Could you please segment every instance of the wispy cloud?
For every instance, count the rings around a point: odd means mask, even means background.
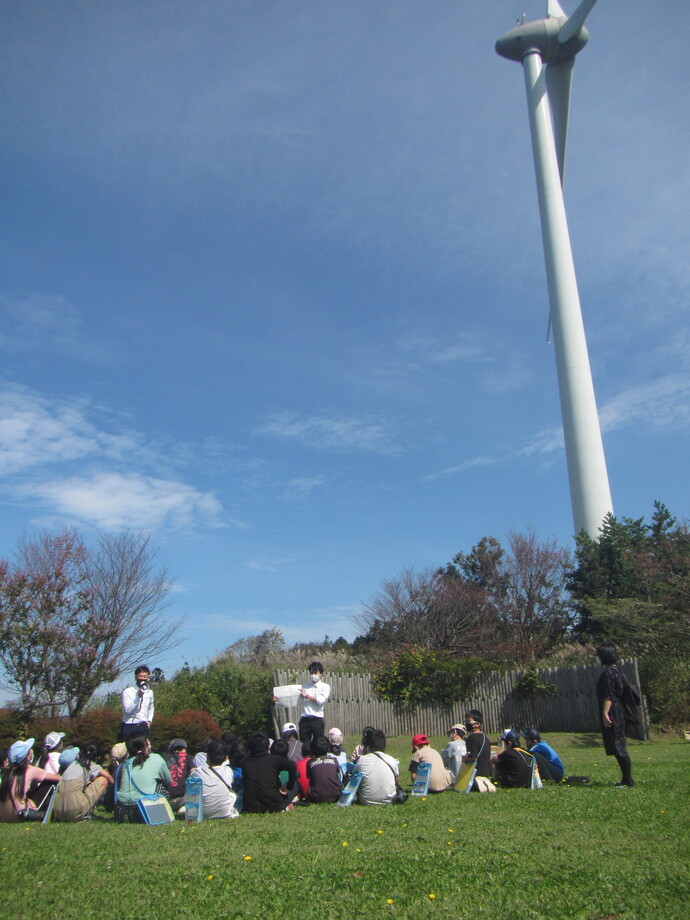
[[[23,472],[32,467],[96,456],[113,458],[121,456],[135,448],[138,438],[130,433],[111,433],[101,430],[86,417],[89,406],[87,400],[68,400],[61,402],[46,399],[24,387],[7,386],[0,393],[0,476]]]
[[[39,516],[59,516],[108,530],[130,527],[147,531],[193,529],[197,526],[216,527],[228,525],[217,497],[165,472],[170,466],[169,459],[147,445],[142,434],[132,430],[109,431],[103,424],[113,416],[98,410],[86,400],[49,400],[25,387],[6,385],[0,392],[0,480],[5,494],[34,508]]]
[[[690,423],[690,377],[683,374],[675,374],[627,389],[606,401],[599,410],[600,423],[603,433],[639,425],[655,428],[686,428]],[[563,429],[560,425],[535,433],[523,447],[499,449],[495,453],[480,455],[425,476],[423,481],[430,481],[457,474],[472,468],[494,466],[508,463],[516,460],[540,456],[544,457],[564,449]]]
[[[292,479],[287,483],[282,495],[282,499],[286,501],[298,501],[307,498],[312,492],[325,484],[326,480],[321,477],[314,476],[312,477],[303,477]]]
[[[296,413],[280,412],[270,416],[260,425],[255,428],[254,434],[267,437],[296,441],[313,448],[338,451],[356,452],[360,451],[381,454],[395,454],[400,452],[401,448],[394,440],[388,425],[378,421],[353,417],[339,417],[323,414],[312,416],[302,416]]]
[[[179,530],[190,529],[201,523],[213,527],[223,526],[221,503],[210,493],[204,493],[185,483],[135,474],[103,473],[90,476],[59,479],[16,487],[14,495],[38,502],[62,517],[84,522],[104,530],[115,530],[129,528],[146,531]]]
[[[290,571],[294,570],[298,562],[298,556],[276,557],[269,557],[263,556],[245,561],[245,566],[253,571],[275,573]]]

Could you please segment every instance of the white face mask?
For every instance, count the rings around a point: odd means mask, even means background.
[[[316,674],[312,674],[311,677],[311,681],[314,685],[316,683],[320,680],[321,676],[322,675]]]

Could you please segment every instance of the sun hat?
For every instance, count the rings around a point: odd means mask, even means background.
[[[77,758],[80,752],[80,747],[71,747],[61,751],[58,762],[60,767],[66,767],[73,763]]]
[[[117,742],[111,749],[110,755],[112,760],[124,760],[127,756],[127,750],[125,742]]]
[[[47,748],[54,749],[61,741],[65,737],[65,733],[52,731],[45,736],[44,743],[44,747]]]
[[[429,738],[424,734],[415,734],[412,739],[412,748],[429,744]]]
[[[464,724],[460,723],[455,723],[451,728],[448,733],[455,731],[461,733],[464,737],[467,733],[467,730]]]
[[[298,730],[296,725],[292,722],[287,722],[282,726],[281,735],[291,731],[297,732]]]
[[[34,746],[35,738],[30,738],[23,741],[17,741],[12,744],[8,752],[8,757],[10,762],[15,764],[22,763]]]
[[[328,739],[331,744],[338,745],[342,745],[344,739],[342,731],[338,727],[334,727],[329,730],[328,735]]]

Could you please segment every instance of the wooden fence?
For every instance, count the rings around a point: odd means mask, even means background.
[[[420,706],[416,709],[382,701],[374,693],[371,676],[367,674],[327,674],[325,679],[331,686],[331,698],[326,707],[326,729],[336,725],[347,735],[359,735],[365,725],[372,725],[383,730],[387,736],[411,735],[420,731],[433,736],[445,735],[454,723],[463,721],[467,709],[478,709],[483,713],[485,730],[492,735],[511,727],[519,729],[532,726],[543,732],[599,732],[600,724],[596,695],[596,683],[602,669],[598,665],[538,669],[539,678],[558,687],[558,694],[531,700],[516,700],[510,692],[524,671],[492,672],[479,678],[473,689],[471,696],[452,705],[432,704]],[[309,682],[307,671],[281,670],[274,671],[275,686]],[[276,735],[285,721],[298,722],[299,707],[285,708],[274,708],[273,718]],[[644,721],[642,725],[629,727],[629,736],[644,739],[649,737],[649,722],[646,704],[643,696]],[[629,680],[640,686],[637,659],[621,661],[622,669]]]

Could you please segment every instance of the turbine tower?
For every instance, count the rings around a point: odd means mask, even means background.
[[[597,0],[583,0],[571,16],[567,17],[557,0],[547,0],[547,19],[520,24],[497,41],[496,50],[499,55],[522,63],[525,78],[550,306],[549,322],[553,329],[562,418],[575,533],[585,531],[593,538],[597,537],[604,518],[612,509],[612,503],[566,217],[562,188],[572,73],[576,55],[585,45],[590,35],[583,23]]]

